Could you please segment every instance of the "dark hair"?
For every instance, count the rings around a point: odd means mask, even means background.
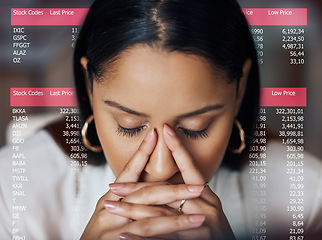
[[[76,44],[74,56],[74,65],[75,83],[83,121],[92,113],[86,89],[85,76],[80,61],[81,56],[86,56],[88,60],[87,70],[91,88],[94,79],[98,81],[99,77],[104,71],[103,65],[117,61],[117,57],[125,50],[137,44],[145,44],[152,47],[159,47],[166,51],[176,51],[201,56],[224,74],[230,82],[239,81],[242,75],[242,68],[246,59],[250,58],[252,62],[252,67],[249,74],[248,83],[245,95],[238,117],[245,131],[246,142],[250,142],[252,135],[252,127],[257,113],[259,93],[259,80],[257,59],[252,37],[249,31],[247,22],[236,0],[108,0],[96,0],[91,7],[81,30]],[[223,162],[233,168],[239,168],[241,160],[236,160],[236,156],[227,152]],[[87,136],[93,144],[99,143],[95,129],[91,129],[92,135]],[[238,134],[232,134],[230,144],[238,146],[240,142]],[[96,158],[94,164],[106,163],[104,158]]]

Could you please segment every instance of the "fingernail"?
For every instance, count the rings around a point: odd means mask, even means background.
[[[200,185],[188,185],[187,188],[189,192],[194,193],[201,193],[204,188],[204,186]]]
[[[204,222],[205,220],[205,216],[203,215],[190,215],[189,220],[191,223],[196,224],[200,224]]]
[[[109,185],[110,189],[113,191],[114,190],[118,190],[122,189],[123,184],[119,183],[112,183],[110,184]]]
[[[146,141],[150,141],[153,137],[154,136],[154,132],[155,132],[153,128],[152,130],[147,133],[147,135],[146,135],[144,140]]]
[[[134,238],[132,236],[126,233],[123,233],[119,235],[119,239],[124,240],[131,240]]]
[[[173,131],[168,125],[164,124],[164,129],[167,134],[171,136],[174,136],[175,135]]]
[[[173,131],[168,125],[164,124],[163,133],[164,139],[167,145],[172,152],[174,149],[174,140],[173,138],[175,134]]]
[[[115,211],[118,207],[119,202],[107,201],[104,202],[104,207],[109,211]]]

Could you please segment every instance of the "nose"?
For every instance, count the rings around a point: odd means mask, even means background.
[[[162,135],[162,128],[158,129],[160,130],[156,129],[156,131],[158,135],[157,144],[153,152],[150,156],[150,158],[145,168],[145,170],[152,178],[157,180],[160,181],[166,181],[178,172],[179,170],[174,159],[173,158],[171,151],[167,146]]]

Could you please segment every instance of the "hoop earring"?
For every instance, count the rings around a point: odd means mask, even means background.
[[[82,137],[83,142],[86,148],[94,152],[100,152],[102,151],[102,147],[100,146],[93,146],[89,141],[87,138],[87,133],[89,124],[93,121],[94,117],[92,113],[86,120],[81,131]]]
[[[228,147],[229,150],[233,153],[237,154],[241,154],[243,150],[244,150],[246,146],[245,141],[245,134],[240,122],[236,119],[235,118],[234,123],[237,127],[239,131],[239,134],[241,143],[238,149],[235,149],[229,146]]]

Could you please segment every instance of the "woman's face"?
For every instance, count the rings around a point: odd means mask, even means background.
[[[140,181],[168,181],[172,183],[183,183],[182,178],[170,151],[164,141],[162,134],[163,125],[167,124],[173,129],[195,161],[196,165],[207,180],[210,180],[217,170],[223,158],[229,140],[234,119],[237,113],[243,94],[243,83],[237,92],[236,83],[228,83],[224,76],[217,73],[203,58],[178,52],[167,52],[157,49],[144,46],[136,46],[127,51],[122,53],[120,57],[110,71],[106,71],[100,80],[93,83],[93,91],[90,97],[97,131],[107,161],[116,176],[120,173],[124,166],[134,154],[150,129],[155,129],[158,137],[156,146],[141,176]]]

